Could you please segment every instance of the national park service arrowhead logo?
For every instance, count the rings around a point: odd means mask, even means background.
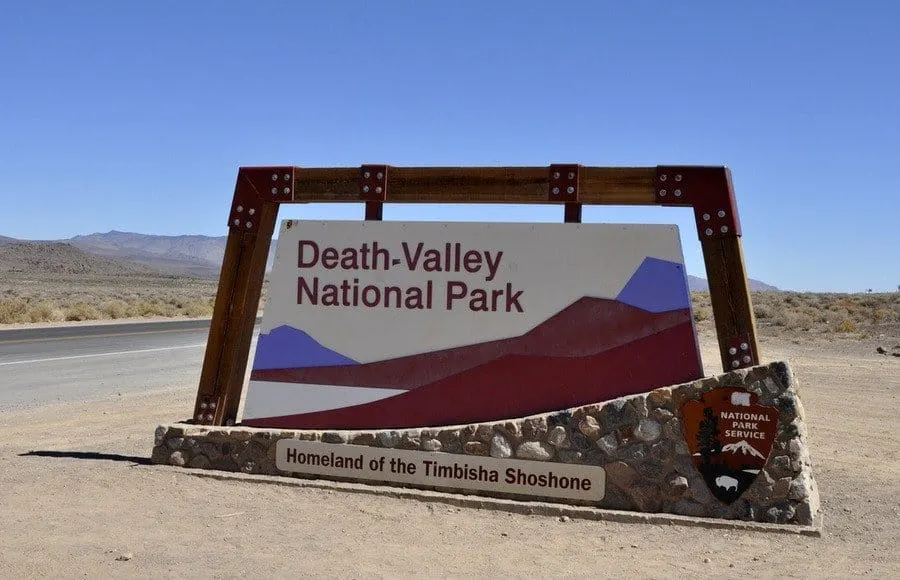
[[[689,401],[682,406],[684,435],[693,460],[714,496],[729,505],[739,498],[753,482],[766,463],[777,432],[778,416],[777,408],[757,405],[757,395],[737,388],[718,388],[704,394],[700,401]]]

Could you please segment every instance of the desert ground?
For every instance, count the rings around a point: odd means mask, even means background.
[[[789,360],[796,374],[807,413],[814,474],[823,499],[822,537],[672,525],[602,522],[459,507],[436,501],[421,501],[311,487],[273,485],[251,481],[224,481],[192,475],[191,470],[148,465],[155,426],[184,419],[192,406],[199,371],[172,384],[161,384],[141,395],[12,411],[0,414],[0,573],[4,577],[349,577],[517,577],[538,575],[654,578],[703,576],[707,577],[900,578],[900,437],[899,433],[900,358],[876,353],[875,348],[896,336],[844,337],[776,332],[774,326],[761,337],[764,361]],[[701,322],[701,344],[707,375],[718,372],[715,338],[707,322]]]

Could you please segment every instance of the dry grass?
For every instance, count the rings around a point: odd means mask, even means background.
[[[0,324],[9,324],[164,317],[211,317],[217,287],[216,281],[181,277],[159,276],[126,277],[122,276],[70,276],[4,275],[0,283]]]
[[[774,335],[807,333],[811,334],[863,338],[884,336],[900,337],[900,292],[855,294],[776,292],[752,292],[752,300],[758,328],[763,334]],[[695,318],[701,324],[712,319],[712,312],[708,292],[692,293]]]

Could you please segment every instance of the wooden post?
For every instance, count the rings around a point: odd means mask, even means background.
[[[708,280],[710,296],[723,367],[726,371],[748,366],[759,364],[759,349],[756,335],[755,320],[742,251],[741,238],[735,237],[701,241]]]
[[[581,223],[582,219],[582,204],[578,203],[566,203],[564,207],[564,223]]]
[[[656,168],[655,193],[657,202],[663,205],[688,206],[693,207],[697,230],[704,256],[711,301],[723,367],[727,371],[758,364],[760,359],[755,329],[755,321],[741,246],[741,226],[730,173],[726,167],[661,167]]]
[[[278,203],[272,200],[272,196],[281,196],[286,200],[293,200],[293,168],[258,168],[239,171],[229,221],[229,232],[198,390],[193,416],[196,423],[221,425],[235,423],[249,356],[249,351],[265,274],[265,267],[278,213]],[[272,193],[262,194],[270,185]],[[268,183],[270,173],[273,183]]]

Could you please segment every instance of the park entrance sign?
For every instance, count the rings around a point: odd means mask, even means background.
[[[320,478],[633,511],[804,525],[813,524],[820,505],[807,450],[803,409],[790,368],[784,362],[761,364],[741,244],[742,233],[729,170],[724,167],[671,166],[614,168],[556,164],[545,167],[397,167],[371,164],[353,168],[241,167],[228,217],[229,233],[198,391],[190,421],[157,428],[153,463],[282,477]],[[703,253],[723,375],[703,377],[678,231],[673,226],[581,224],[583,204],[691,207]],[[562,207],[563,224],[382,222],[384,203],[548,204]],[[280,205],[297,203],[358,203],[365,206],[365,221],[283,221],[256,351],[251,348],[268,255]]]
[[[519,417],[597,402],[699,378],[702,374],[679,236],[675,226],[657,225],[448,223],[421,222],[293,221],[283,221],[242,421],[247,426],[304,429],[370,429],[452,425]]]

